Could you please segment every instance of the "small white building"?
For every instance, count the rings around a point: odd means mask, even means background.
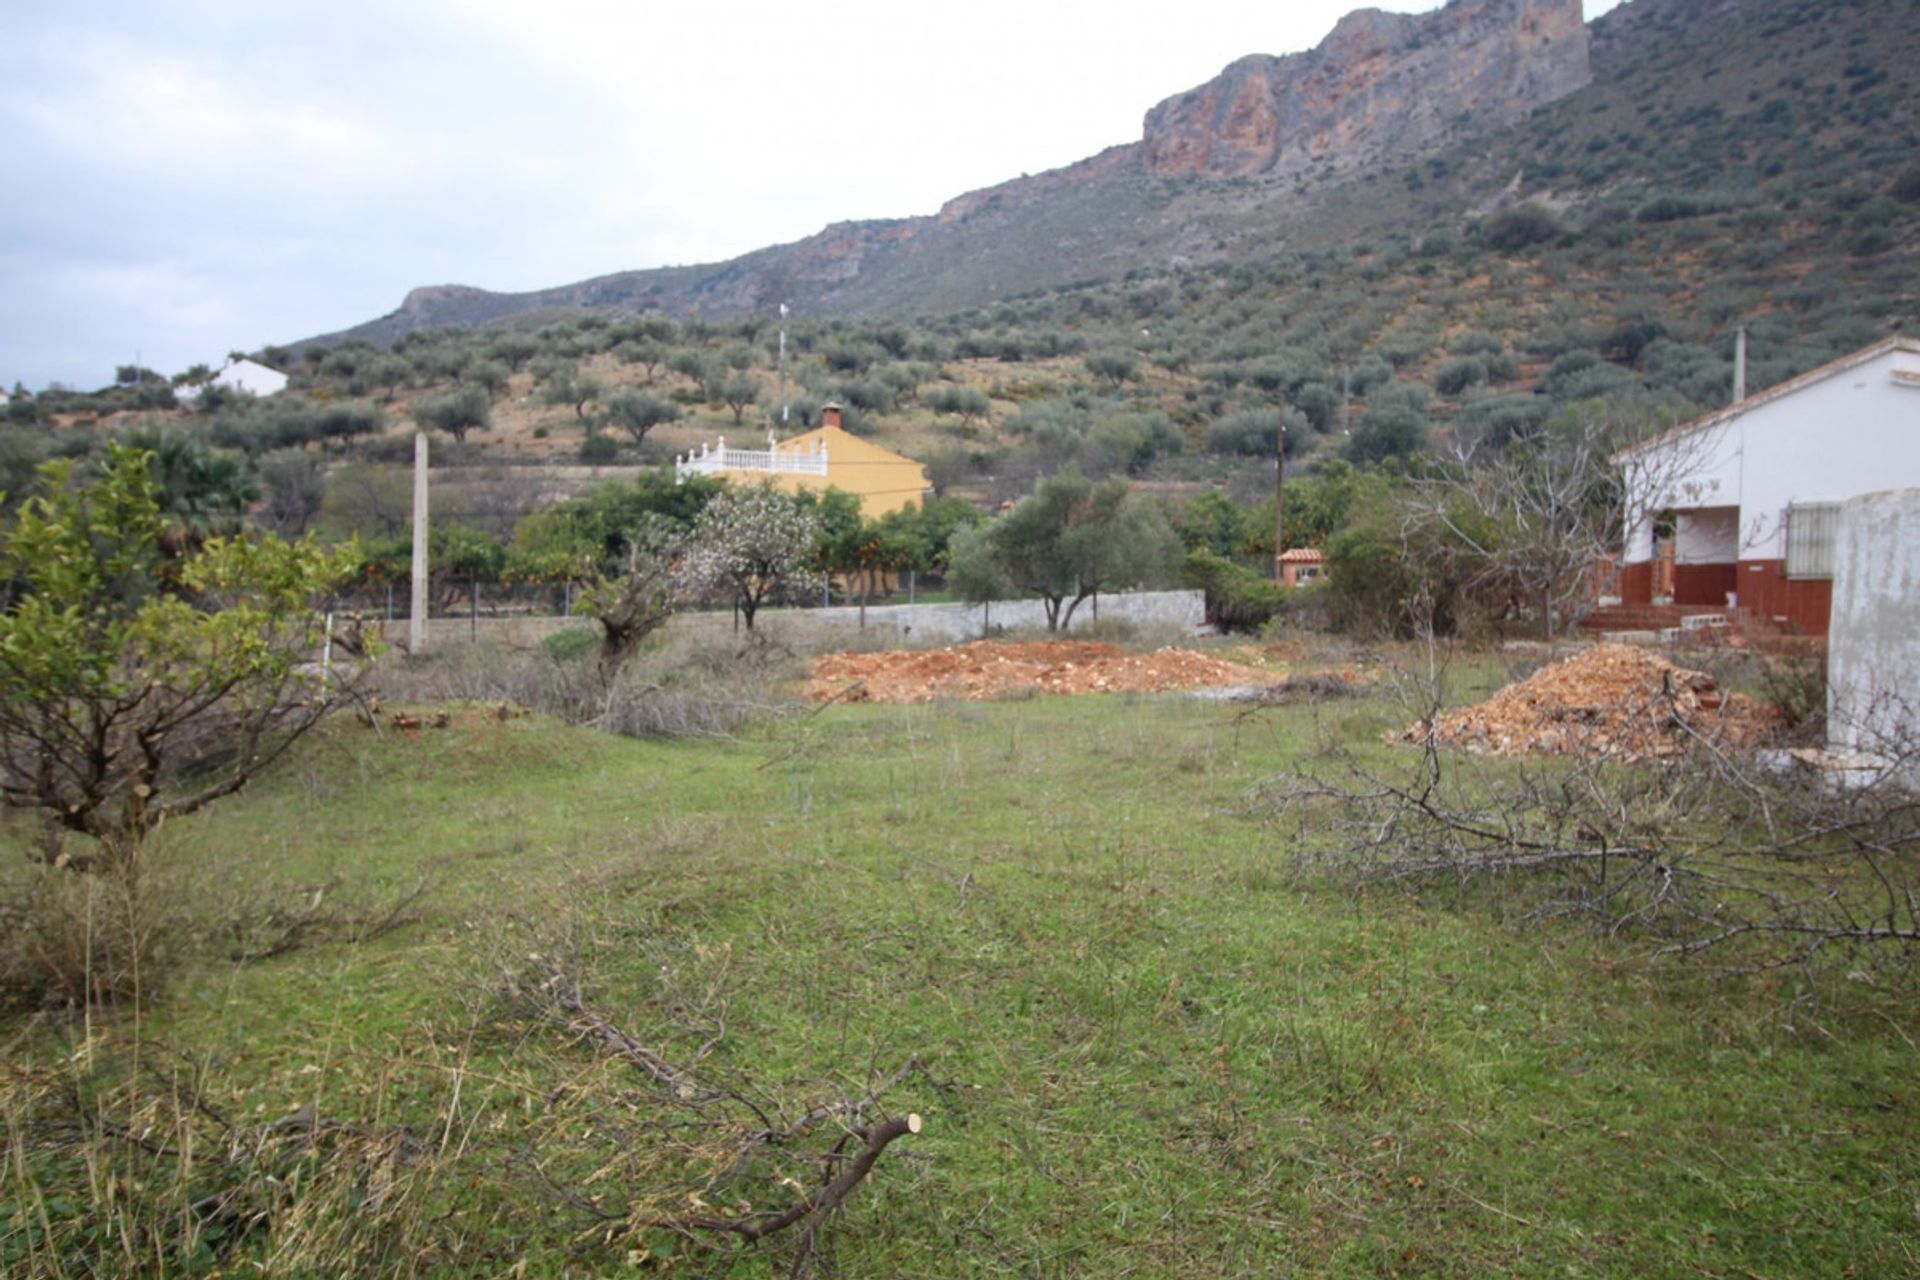
[[[205,386],[216,386],[247,395],[262,397],[271,396],[285,389],[289,380],[287,375],[244,357],[231,357],[207,383],[199,386],[183,386],[176,389],[176,398],[184,403],[193,403],[198,401]]]
[[[1614,455],[1627,488],[1627,537],[1619,593],[1626,605],[1659,602],[1715,608],[1734,606],[1806,633],[1825,634],[1831,609],[1833,537],[1840,503],[1859,494],[1891,488],[1920,487],[1920,341],[1896,336],[1841,358]]]

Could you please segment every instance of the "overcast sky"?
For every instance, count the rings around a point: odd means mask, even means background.
[[[0,17],[0,384],[99,386],[134,359],[168,374],[242,350],[341,328],[392,310],[413,285],[454,282],[513,292],[626,269],[717,260],[810,234],[831,221],[927,214],[951,196],[1137,139],[1144,112],[1162,98],[1206,81],[1237,56],[1311,48],[1352,4],[1347,0],[1055,3],[996,0],[934,6],[853,0],[828,5],[737,0],[615,4],[576,0],[340,0],[327,4],[189,0],[45,4],[8,0]],[[1437,0],[1384,4],[1400,12],[1437,8]],[[1620,0],[1587,0],[1590,19]]]

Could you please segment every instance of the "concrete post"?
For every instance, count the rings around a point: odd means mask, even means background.
[[[413,542],[411,572],[412,594],[409,630],[409,651],[416,655],[425,652],[427,645],[428,569],[429,522],[428,509],[428,445],[426,433],[416,433],[413,508]]]

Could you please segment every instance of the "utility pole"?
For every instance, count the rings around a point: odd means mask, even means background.
[[[428,510],[428,442],[425,432],[416,433],[413,506],[413,538],[411,572],[411,610],[408,647],[410,654],[417,656],[425,652],[427,644],[428,568],[429,529]]]
[[[1286,550],[1284,530],[1285,427],[1284,422],[1285,402],[1281,401],[1277,411],[1276,450],[1275,521],[1274,582],[1279,583],[1283,581],[1282,558]]]

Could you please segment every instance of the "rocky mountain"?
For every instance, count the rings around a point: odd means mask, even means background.
[[[786,302],[816,314],[939,313],[1072,283],[1255,259],[1286,248],[1418,234],[1530,198],[1560,209],[1722,191],[1721,201],[1790,200],[1796,172],[1820,178],[1837,148],[1892,163],[1905,153],[1920,88],[1920,57],[1909,58],[1912,0],[1634,0],[1583,26],[1580,0],[1455,0],[1431,14],[1350,13],[1316,49],[1283,57],[1243,57],[1209,82],[1148,110],[1140,138],[1067,167],[959,195],[928,217],[837,223],[808,238],[716,264],[621,272],[535,293],[503,294],[454,285],[413,290],[397,312],[316,342],[361,338],[385,344],[414,329],[475,324],[529,313],[580,308],[726,317]]]
[[[824,312],[938,306],[989,299],[1016,281],[1023,287],[1125,269],[1146,249],[1155,257],[1212,260],[1224,250],[1184,206],[1226,182],[1258,178],[1270,199],[1293,200],[1288,180],[1310,171],[1321,178],[1423,150],[1461,130],[1507,123],[1584,85],[1591,78],[1581,0],[1454,0],[1432,14],[1400,15],[1366,8],[1347,15],[1318,47],[1305,53],[1241,58],[1205,85],[1162,102],[1147,112],[1141,138],[1071,166],[958,196],[929,217],[837,223],[806,239],[713,265],[622,272],[552,289],[508,295],[456,284],[415,288],[393,314],[317,342],[365,337],[384,344],[413,329],[480,323],[524,312],[581,307],[728,315],[783,300]],[[950,278],[959,262],[969,263],[972,283]],[[1036,255],[1056,264],[1037,278],[1031,267]]]

